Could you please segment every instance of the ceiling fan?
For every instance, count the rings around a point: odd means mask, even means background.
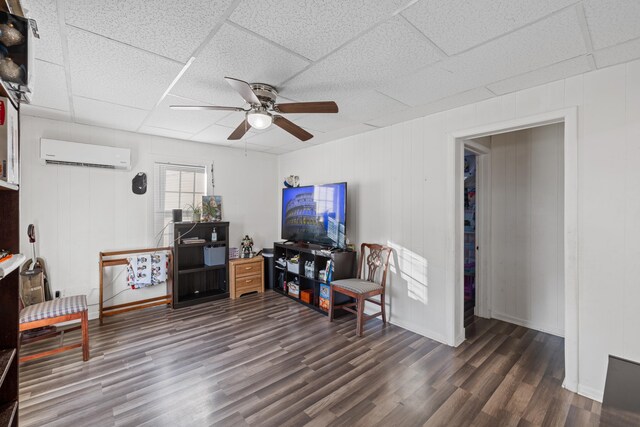
[[[245,108],[239,107],[217,106],[173,105],[169,107],[176,110],[213,110],[239,112],[245,112],[245,120],[229,135],[228,140],[240,140],[250,128],[265,129],[274,124],[303,141],[311,139],[313,135],[279,114],[292,113],[338,113],[338,106],[334,101],[318,102],[284,103],[276,104],[277,92],[273,86],[261,83],[254,83],[250,84],[244,81],[229,77],[224,77],[230,86],[238,92],[249,105]]]

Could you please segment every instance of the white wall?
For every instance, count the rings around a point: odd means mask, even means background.
[[[454,213],[447,211],[447,188],[454,188],[448,180],[450,170],[455,167],[455,150],[447,146],[448,134],[462,130],[578,105],[578,184],[579,351],[579,389],[581,393],[598,398],[602,396],[608,353],[640,361],[640,343],[637,332],[637,304],[640,294],[636,270],[640,252],[640,229],[637,225],[640,209],[637,187],[640,175],[640,61],[635,61],[495,98],[281,156],[279,160],[279,177],[297,173],[304,184],[347,180],[349,187],[348,237],[353,241],[389,242],[397,249],[390,289],[391,322],[444,342],[451,325],[447,325],[445,289],[455,286],[454,277],[448,266],[454,254],[450,246],[452,236],[447,235],[449,220]]]
[[[65,295],[88,294],[90,304],[98,304],[98,252],[103,251],[156,247],[154,227],[153,183],[154,165],[156,161],[201,165],[215,164],[215,194],[223,196],[223,220],[230,222],[230,241],[238,247],[243,234],[251,234],[257,248],[270,247],[277,236],[277,202],[272,195],[276,184],[277,159],[274,155],[238,150],[96,127],[23,116],[21,126],[21,226],[25,234],[28,223],[36,225],[38,252],[47,262],[52,290],[62,290]],[[38,158],[41,137],[130,148],[132,152],[132,171],[119,171],[68,166],[42,165]],[[161,295],[166,289],[163,285],[150,288],[126,291],[112,300],[113,304]],[[146,195],[134,195],[131,190],[131,178],[140,171],[147,172],[148,189]],[[123,274],[112,285],[107,284],[105,298],[126,288]],[[20,240],[23,253],[31,253],[27,238]],[[95,317],[98,309],[95,305],[90,308],[90,316]],[[106,278],[117,275],[115,270],[107,273]]]
[[[486,286],[491,286],[491,313],[493,317],[560,336],[564,336],[564,314],[563,187],[563,141],[564,127],[562,123],[491,136],[491,177],[490,279]]]

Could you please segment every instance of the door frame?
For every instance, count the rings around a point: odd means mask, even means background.
[[[578,121],[577,106],[546,113],[498,122],[474,128],[454,131],[447,135],[447,173],[446,206],[448,214],[447,229],[446,302],[447,344],[458,347],[464,340],[463,314],[463,270],[464,266],[462,238],[463,228],[464,206],[459,197],[463,183],[462,173],[464,165],[463,160],[465,140],[537,127],[557,123],[564,123],[564,139],[563,143],[564,163],[564,275],[565,299],[564,303],[565,319],[565,377],[563,386],[572,391],[577,391],[579,366],[578,350],[579,344],[578,324],[579,320],[578,305],[579,290],[578,282]]]
[[[490,284],[491,234],[491,149],[472,140],[464,140],[463,145],[463,158],[465,150],[474,153],[476,157],[476,226],[475,233],[476,251],[475,280],[476,289],[475,304],[475,314],[480,317],[491,318],[492,298],[492,292]],[[464,198],[464,181],[458,197]],[[464,220],[464,210],[462,214]],[[464,245],[464,236],[462,244]]]

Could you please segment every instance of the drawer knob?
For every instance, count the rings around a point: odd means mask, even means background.
[[[246,283],[248,283],[252,282],[252,279],[248,280],[246,280]]]
[[[245,267],[245,270],[249,270],[253,268],[251,267]]]

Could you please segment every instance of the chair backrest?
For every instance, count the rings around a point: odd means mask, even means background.
[[[358,271],[358,278],[371,282],[375,282],[377,273],[378,273],[382,267],[382,276],[379,284],[384,288],[389,264],[389,260],[392,250],[391,248],[383,245],[367,243],[363,243],[361,246],[361,250]],[[366,261],[366,272],[364,269]]]

